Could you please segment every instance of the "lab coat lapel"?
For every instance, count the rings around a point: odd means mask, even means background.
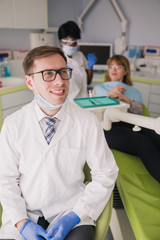
[[[65,110],[62,117],[61,122],[52,139],[49,145],[48,145],[44,136],[42,130],[38,121],[37,120],[36,114],[33,108],[34,107],[33,103],[29,113],[30,125],[31,129],[33,129],[33,134],[35,135],[35,139],[37,139],[37,143],[41,146],[47,147],[47,149],[54,145],[64,137],[67,133],[67,132],[71,131],[72,128],[74,123],[72,118],[71,117],[71,112],[70,105],[69,107],[67,103],[65,109]]]
[[[35,134],[35,139],[37,139],[38,144],[46,146],[48,146],[48,145],[45,138],[39,123],[36,116],[35,111],[33,111],[33,108],[30,113],[30,120],[31,118],[30,124],[31,124],[30,126],[33,131],[34,136]],[[40,140],[40,144],[39,142]]]
[[[58,128],[49,145],[49,146],[53,146],[53,145],[57,144],[57,142],[61,140],[73,127],[73,120],[69,114],[68,113],[64,113],[66,114],[64,115]]]

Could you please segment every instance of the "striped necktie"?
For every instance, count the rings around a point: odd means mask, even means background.
[[[48,144],[50,144],[50,143],[55,132],[55,128],[54,125],[56,122],[55,118],[45,117],[44,119],[47,126],[46,130],[45,131],[45,137]]]

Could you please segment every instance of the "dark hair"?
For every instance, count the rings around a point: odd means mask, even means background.
[[[34,60],[37,59],[38,59],[49,56],[57,54],[61,55],[67,64],[67,60],[63,52],[59,47],[51,46],[41,46],[39,47],[33,48],[33,49],[29,51],[29,52],[24,59],[22,64],[24,71],[26,75],[29,74],[32,69],[34,64]]]
[[[59,40],[60,40],[67,37],[68,36],[72,37],[76,39],[80,39],[81,37],[81,33],[80,29],[76,23],[72,21],[69,21],[65,23],[60,26],[58,30],[58,36]]]

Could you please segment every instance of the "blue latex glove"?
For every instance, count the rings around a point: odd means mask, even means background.
[[[23,225],[20,230],[20,234],[22,235],[25,240],[40,240],[44,239],[49,240],[49,238],[47,236],[47,232],[39,225],[35,223],[28,219]]]
[[[76,214],[72,211],[66,215],[62,217],[56,221],[48,232],[47,237],[51,238],[49,239],[52,240],[64,240],[66,236],[67,236],[74,226],[80,222],[80,219],[77,214]]]
[[[93,65],[97,62],[97,58],[95,54],[91,53],[89,53],[87,57],[88,61],[88,67],[89,69],[93,69]]]

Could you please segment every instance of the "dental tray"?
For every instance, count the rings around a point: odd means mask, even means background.
[[[101,107],[113,105],[117,105],[121,103],[119,101],[109,97],[103,96],[101,97],[97,97],[81,98],[75,98],[74,101],[77,105],[78,104],[80,107],[85,108],[100,107]]]

